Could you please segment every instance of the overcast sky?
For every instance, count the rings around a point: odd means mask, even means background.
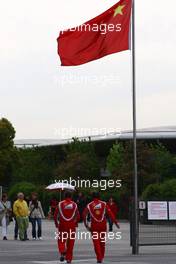
[[[131,82],[131,58],[130,51],[114,54],[97,61],[78,67],[61,67],[57,51],[56,39],[60,29],[64,29],[79,25],[100,14],[118,1],[112,0],[105,1],[99,0],[91,0],[87,1],[77,0],[32,0],[28,1],[20,0],[0,0],[0,29],[0,115],[9,119],[16,128],[16,138],[57,138],[77,134],[98,130],[131,129],[132,125]],[[167,1],[163,0],[136,0],[136,35],[137,69],[137,128],[160,126],[176,125],[175,117],[176,109],[176,18],[175,14],[176,6],[176,0]]]

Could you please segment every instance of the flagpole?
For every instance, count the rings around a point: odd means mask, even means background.
[[[139,247],[138,243],[139,239],[139,233],[138,212],[138,178],[137,157],[137,147],[136,126],[136,59],[135,38],[135,0],[133,0],[132,3],[132,91],[133,111],[133,148],[134,164],[133,187],[133,214],[132,224],[133,228],[133,235],[132,250],[132,254],[138,254],[139,252]]]

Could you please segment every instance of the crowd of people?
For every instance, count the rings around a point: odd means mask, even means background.
[[[102,263],[105,253],[105,234],[107,230],[107,221],[109,224],[109,232],[113,232],[113,223],[119,228],[119,225],[117,219],[118,208],[113,198],[111,197],[108,202],[100,200],[100,196],[99,193],[93,192],[91,201],[87,201],[83,194],[79,193],[73,200],[71,192],[66,192],[63,200],[59,202],[54,197],[51,201],[50,206],[50,210],[53,216],[55,224],[59,234],[58,239],[58,250],[60,254],[60,262],[65,260],[69,263],[71,263],[73,256],[73,252],[75,237],[73,239],[71,233],[76,233],[76,228],[79,222],[83,222],[86,228],[92,235],[92,239],[96,256],[97,256],[97,263]],[[35,240],[37,239],[42,240],[42,221],[45,217],[41,203],[38,199],[37,193],[32,193],[30,199],[25,199],[25,195],[21,192],[17,194],[17,200],[12,204],[8,199],[8,195],[4,193],[0,202],[0,225],[2,228],[2,234],[3,240],[8,240],[8,226],[12,220],[15,222],[14,233],[14,239],[17,240],[19,235],[21,241],[29,240],[28,235],[29,222],[32,226],[32,239]],[[61,234],[67,235],[67,237],[62,236],[60,237]],[[93,237],[96,232],[97,238]]]
[[[17,194],[17,198],[15,202],[12,204],[8,199],[8,194],[4,193],[0,202],[0,225],[2,228],[2,234],[3,240],[7,240],[8,234],[8,227],[10,223],[14,221],[15,225],[14,230],[14,239],[17,240],[19,236],[20,241],[24,241],[29,240],[28,236],[28,232],[29,222],[31,222],[32,226],[32,239],[35,240],[37,239],[42,240],[42,219],[45,218],[41,203],[38,199],[38,197],[37,193],[32,193],[31,195],[31,199],[27,200],[22,192],[21,192]],[[37,231],[36,229],[37,226]]]
[[[87,205],[91,200],[86,198],[84,194],[81,192],[77,192],[79,193],[73,196],[73,200],[77,205],[80,216],[79,222],[83,222],[83,212]],[[56,197],[53,197],[50,202],[50,206],[48,214],[48,217],[49,219],[54,218],[54,214],[56,209],[58,205],[58,201]],[[119,211],[119,209],[117,205],[117,204],[112,196],[111,195],[107,203],[110,209],[113,213],[116,217]],[[107,219],[109,226],[109,232],[113,231],[113,223],[111,219],[107,215]]]

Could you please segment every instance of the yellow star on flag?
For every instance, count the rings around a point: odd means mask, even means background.
[[[126,5],[119,5],[114,11],[114,16],[115,18],[118,14],[123,15],[123,12],[122,11],[125,6]]]

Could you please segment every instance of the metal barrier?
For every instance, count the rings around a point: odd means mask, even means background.
[[[176,202],[174,201],[149,201],[147,202],[143,202],[143,207],[139,202],[139,246],[163,245],[176,245]]]

